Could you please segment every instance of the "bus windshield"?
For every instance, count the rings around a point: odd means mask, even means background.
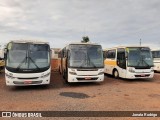
[[[69,56],[69,65],[70,67],[83,68],[98,68],[103,67],[103,58],[102,47],[99,45],[70,45]]]
[[[152,51],[152,54],[153,58],[160,58],[160,50],[158,51]]]
[[[22,69],[38,69],[42,68],[47,67],[50,65],[50,61],[49,46],[48,44],[39,44],[23,43],[9,43],[8,47],[7,58],[6,66],[11,68]]]
[[[141,47],[143,48],[127,48],[128,56],[128,66],[131,67],[153,67],[153,61],[151,53],[149,48],[145,47]]]

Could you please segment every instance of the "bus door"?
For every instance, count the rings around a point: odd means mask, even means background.
[[[125,78],[126,76],[126,63],[125,50],[124,48],[118,48],[117,51],[117,65],[118,67],[117,68],[119,73],[119,77]]]

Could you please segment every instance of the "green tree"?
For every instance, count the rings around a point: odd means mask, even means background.
[[[82,40],[81,42],[86,43],[90,41],[88,36],[84,36],[83,35]]]

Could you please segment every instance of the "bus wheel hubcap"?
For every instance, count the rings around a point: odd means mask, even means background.
[[[114,73],[115,78],[116,77],[118,77],[118,72],[116,70]]]

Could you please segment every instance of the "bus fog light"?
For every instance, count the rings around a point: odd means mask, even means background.
[[[68,72],[72,75],[77,75],[76,72]]]
[[[129,70],[129,72],[135,73],[135,72],[134,68],[130,67]]]

